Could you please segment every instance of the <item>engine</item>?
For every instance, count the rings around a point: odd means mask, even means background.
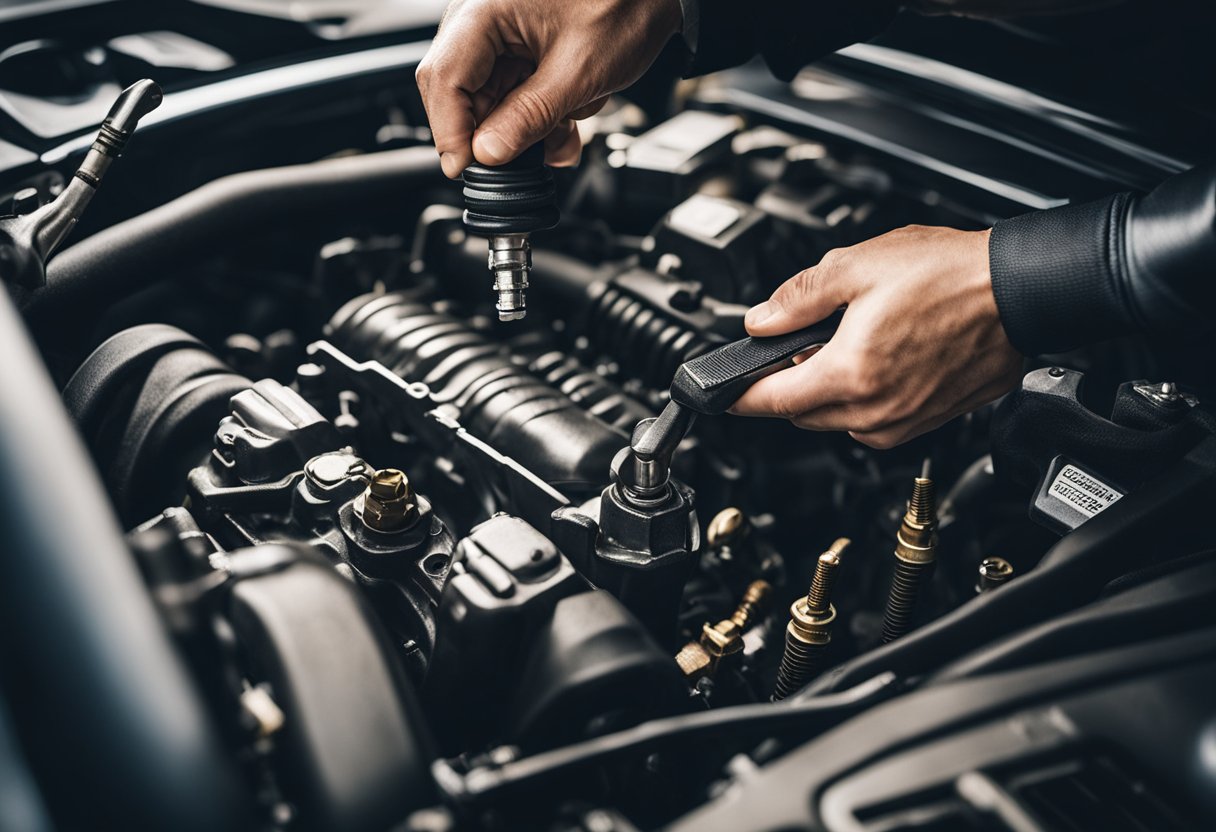
[[[1216,464],[1204,379],[1167,378],[1142,344],[1032,360],[1020,390],[893,451],[875,451],[843,435],[802,433],[786,423],[707,415],[668,430],[666,448],[645,448],[646,432],[670,417],[671,383],[682,368],[744,338],[743,314],[785,278],[837,249],[911,222],[977,229],[1012,211],[1007,195],[930,184],[913,164],[781,117],[775,106],[721,100],[711,86],[665,117],[619,101],[587,124],[582,164],[553,174],[561,222],[530,228],[525,248],[527,308],[486,270],[486,229],[466,219],[460,186],[443,180],[425,134],[399,130],[378,149],[280,168],[235,172],[153,209],[99,227],[14,292],[125,532],[125,541],[242,794],[237,815],[262,828],[542,829],[778,828],[778,822],[828,829],[1081,828],[1016,824],[1018,805],[1047,806],[1062,775],[1139,795],[1139,828],[1184,828],[1212,773],[1161,788],[1131,751],[1102,744],[1121,707],[1104,698],[1115,680],[1141,685],[1126,701],[1170,701],[1177,737],[1211,729],[1193,691],[1212,680],[1209,609],[1216,587],[1202,511],[1211,504]],[[1058,812],[1091,812],[1079,798]]]

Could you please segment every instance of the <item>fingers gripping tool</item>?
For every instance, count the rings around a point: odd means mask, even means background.
[[[624,485],[643,495],[665,487],[672,457],[676,448],[687,434],[698,414],[717,415],[725,412],[758,380],[793,365],[796,357],[825,345],[837,330],[844,311],[837,311],[825,320],[791,333],[767,337],[747,337],[727,344],[684,363],[678,368],[670,388],[670,401],[658,417],[644,420],[638,424],[631,439],[630,448],[633,464],[621,468],[622,475],[629,479]]]

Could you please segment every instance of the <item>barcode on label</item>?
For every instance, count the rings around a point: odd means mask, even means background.
[[[1123,494],[1090,474],[1070,464],[1066,464],[1058,473],[1050,486],[1049,493],[1089,517],[1093,517],[1120,499]]]

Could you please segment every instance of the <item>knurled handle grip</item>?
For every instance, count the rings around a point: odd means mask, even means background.
[[[748,337],[725,345],[681,365],[670,388],[671,399],[698,413],[712,415],[723,413],[757,380],[792,365],[794,357],[808,350],[826,344],[836,332],[843,314],[841,309],[825,320],[805,328],[784,335],[765,337]]]

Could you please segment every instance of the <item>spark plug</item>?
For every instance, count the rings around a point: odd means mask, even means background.
[[[498,316],[501,321],[519,320],[526,316],[526,295],[531,267],[530,233],[554,227],[559,219],[552,171],[545,165],[543,144],[536,144],[513,161],[501,166],[489,167],[476,164],[468,166],[463,176],[466,209],[463,216],[464,225],[472,233],[488,238],[488,268],[492,275]]]
[[[839,538],[818,559],[811,586],[806,596],[799,598],[790,606],[790,620],[787,626],[785,646],[774,691],[771,698],[773,702],[781,701],[806,685],[821,667],[824,650],[831,640],[832,628],[836,618],[836,611],[830,600],[843,553],[852,542],[847,538]]]
[[[937,535],[936,499],[934,482],[929,475],[929,466],[927,461],[921,475],[915,479],[911,498],[897,534],[897,543],[895,551],[896,565],[889,591],[882,632],[882,643],[888,643],[902,636],[910,629],[913,613],[921,585],[930,575],[936,559]]]

